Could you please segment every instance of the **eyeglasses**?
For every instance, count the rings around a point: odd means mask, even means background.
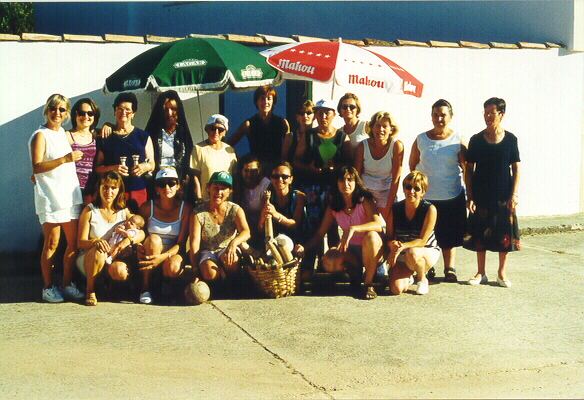
[[[171,188],[175,187],[178,183],[176,180],[172,179],[168,180],[164,179],[159,179],[161,180],[156,180],[155,183],[156,187],[161,188],[165,188],[167,185],[170,189]]]
[[[349,110],[347,109],[354,110],[358,107],[356,105],[350,104],[342,104],[341,107],[344,110]]]
[[[407,191],[411,191],[412,189],[417,193],[422,191],[422,189],[421,188],[417,186],[413,186],[410,184],[405,184],[404,186],[404,190]]]
[[[122,113],[127,114],[132,114],[134,111],[131,109],[124,108],[120,107],[117,107],[116,110]]]
[[[245,168],[244,167],[243,172],[252,174],[253,173],[259,173],[259,168]]]
[[[284,181],[288,180],[291,176],[292,175],[282,174],[272,174],[271,177],[272,179],[277,180],[282,179]]]
[[[304,111],[302,112],[298,112],[297,115],[302,116],[306,115],[308,116],[313,115],[313,112],[311,111]]]
[[[86,115],[90,117],[94,117],[95,113],[92,111],[85,111],[79,110],[76,112],[77,116],[82,117],[86,116]]]
[[[51,107],[48,109],[52,112],[60,111],[58,112],[62,113],[66,113],[67,111],[67,109],[62,107]]]
[[[221,127],[214,127],[210,126],[206,128],[208,132],[212,132],[211,133],[216,131],[220,133],[221,133],[225,132],[225,128]]]

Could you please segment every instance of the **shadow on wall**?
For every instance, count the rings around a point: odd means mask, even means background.
[[[34,203],[33,185],[30,179],[32,170],[29,154],[28,142],[32,134],[45,121],[42,113],[43,105],[22,115],[0,126],[0,146],[4,153],[0,160],[0,187],[4,190],[3,207],[0,211],[0,254],[12,253],[33,252],[38,250],[41,233],[41,227],[35,214]],[[112,94],[105,95],[101,90],[93,90],[70,98],[72,105],[78,100],[85,97],[90,97],[97,103],[101,110],[100,127],[105,122],[114,122],[112,105],[116,95]],[[138,94],[138,111],[134,120],[134,126],[144,129],[158,94],[153,92]],[[202,141],[203,135],[200,131],[199,110],[199,103],[195,97],[185,101],[185,108],[194,143]],[[201,114],[204,120],[210,115],[218,111],[218,95],[209,94],[201,96]],[[71,123],[64,124],[64,129],[70,129]]]

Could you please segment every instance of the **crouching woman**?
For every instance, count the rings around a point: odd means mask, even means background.
[[[436,222],[437,214],[436,207],[423,198],[427,190],[428,184],[428,177],[421,172],[414,170],[407,175],[403,182],[404,200],[393,204],[392,215],[387,225],[390,267],[390,279],[389,288],[392,294],[400,294],[408,290],[413,281],[412,277],[415,271],[418,279],[416,294],[423,295],[429,293],[429,284],[425,274],[438,260],[440,253],[434,233],[434,229]]]

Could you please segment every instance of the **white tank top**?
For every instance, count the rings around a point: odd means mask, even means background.
[[[356,153],[355,152],[360,142],[369,138],[369,135],[365,132],[366,121],[360,120],[358,123],[356,128],[354,132],[348,136],[350,140],[350,144],[352,153]]]
[[[373,191],[378,191],[389,190],[391,184],[392,178],[391,174],[392,170],[392,166],[393,148],[395,144],[395,140],[391,139],[387,152],[381,159],[376,160],[372,157],[368,140],[363,140],[364,150],[364,157],[362,178],[367,188]]]
[[[461,135],[455,132],[448,138],[441,140],[433,140],[428,137],[427,132],[418,135],[416,139],[416,143],[420,153],[420,160],[416,168],[427,175],[429,183],[425,198],[429,200],[447,200],[457,197],[463,189],[462,182],[462,171],[459,165],[459,155],[462,140]]]
[[[34,197],[36,214],[43,214],[71,208],[72,207],[83,203],[81,191],[74,162],[67,162],[47,172],[35,174]],[[29,151],[29,155],[32,161],[31,144],[33,139],[41,131],[45,140],[45,153],[43,156],[43,161],[50,161],[64,156],[72,151],[64,130],[62,126],[57,132],[42,126],[31,135],[28,143]]]
[[[153,200],[150,201],[151,211],[148,223],[148,234],[155,234],[159,235],[164,247],[176,244],[180,233],[184,203],[185,202],[181,202],[178,219],[172,222],[164,222],[154,217],[154,203]]]
[[[91,211],[90,226],[89,239],[103,238],[107,234],[118,224],[126,220],[126,209],[123,209],[116,212],[114,221],[110,223],[105,220],[102,215],[98,208],[94,207],[90,202],[89,207]]]

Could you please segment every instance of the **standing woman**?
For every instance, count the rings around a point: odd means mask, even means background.
[[[355,166],[361,175],[365,185],[374,195],[379,211],[386,221],[390,219],[392,206],[396,199],[402,168],[404,149],[403,143],[396,139],[399,129],[391,115],[387,112],[379,111],[372,116],[368,128],[371,132],[371,137],[360,142],[356,151]]]
[[[147,183],[145,174],[154,170],[154,153],[152,141],[147,132],[133,126],[132,121],[138,106],[137,98],[133,93],[125,92],[119,94],[115,99],[113,105],[116,123],[111,135],[101,141],[97,155],[96,164],[96,171],[101,174],[110,171],[118,172],[123,177],[126,190],[125,196],[131,209],[136,209],[147,200]]]
[[[150,304],[152,300],[150,289],[150,277],[153,270],[161,265],[163,278],[170,280],[180,277],[184,270],[184,253],[189,227],[189,218],[192,210],[191,206],[179,198],[180,186],[179,176],[173,167],[163,167],[157,173],[155,181],[155,188],[156,198],[143,204],[140,209],[140,213],[146,222],[147,237],[144,242],[138,265],[143,273],[143,286],[139,301],[144,304]]]
[[[116,226],[132,216],[131,212],[126,207],[124,189],[124,185],[121,175],[114,171],[108,171],[100,177],[94,196],[93,202],[86,206],[80,216],[79,225],[78,245],[80,252],[77,258],[77,267],[86,277],[86,294],[85,305],[90,306],[96,306],[98,302],[95,292],[95,282],[96,278],[104,268],[111,249],[107,237],[111,235]],[[131,260],[122,258],[118,258],[107,266],[107,273],[110,278],[117,281],[123,281],[127,280],[132,269],[127,265]],[[140,230],[134,238],[130,238],[130,241],[136,243],[142,241],[144,237],[143,231]]]
[[[100,116],[100,110],[93,100],[89,98],[82,98],[73,105],[72,112],[72,129],[68,133],[70,142],[72,149],[83,153],[83,157],[75,163],[77,174],[85,203],[89,203],[95,190],[94,169],[94,163],[97,151],[96,147],[95,130],[98,124]]]
[[[72,281],[72,271],[76,250],[77,224],[83,201],[74,163],[83,157],[82,152],[72,150],[62,125],[69,118],[70,102],[64,95],[54,94],[48,98],[43,110],[45,121],[32,135],[29,141],[29,147],[35,184],[34,188],[35,210],[42,228],[44,240],[40,262],[43,281],[42,300],[54,303],[64,301],[64,297],[77,300],[83,297]],[[65,234],[67,245],[63,260],[63,292],[53,284],[52,271],[55,253],[59,243],[61,228]]]
[[[177,92],[173,90],[168,90],[159,95],[156,102],[153,107],[150,117],[146,126],[146,131],[149,132],[154,148],[154,159],[156,171],[164,167],[170,167],[175,168],[187,199],[192,201],[193,190],[192,185],[192,180],[189,173],[189,161],[193,147],[193,143],[185,113],[183,104]]]
[[[349,138],[351,150],[351,155],[353,159],[355,158],[357,149],[360,142],[369,138],[366,128],[367,124],[365,120],[358,120],[361,112],[361,105],[358,97],[352,93],[347,93],[340,98],[337,106],[337,110],[339,114],[343,119],[345,123],[341,129]]]
[[[284,145],[285,149],[290,149],[285,152],[287,157],[282,159],[291,162],[295,159],[296,154],[303,154],[306,149],[308,141],[308,131],[312,128],[314,120],[314,103],[308,99],[297,109],[296,116],[296,130],[290,135],[286,135]]]
[[[265,171],[269,172],[278,161],[286,159],[289,148],[284,148],[285,138],[290,135],[290,127],[288,121],[284,118],[273,114],[273,109],[277,103],[278,98],[277,93],[274,87],[270,85],[266,85],[255,89],[253,101],[259,112],[242,123],[233,136],[228,139],[228,143],[233,147],[241,140],[243,136],[247,136],[249,143],[250,152],[258,157],[260,162],[263,166]]]
[[[360,282],[363,266],[365,270],[364,282],[365,286],[364,299],[371,300],[377,297],[373,284],[374,277],[378,266],[383,262],[383,244],[380,234],[382,230],[383,222],[377,212],[372,193],[368,191],[355,168],[347,166],[343,166],[336,171],[336,185],[331,188],[330,202],[318,231],[306,245],[307,251],[317,246],[329,229],[336,224],[343,230],[343,236],[339,245],[329,249],[323,258],[323,267],[326,272],[340,272],[347,271],[351,276],[353,282]]]
[[[506,275],[506,262],[508,252],[520,250],[519,230],[515,211],[518,203],[518,189],[520,173],[520,159],[517,138],[514,134],[503,129],[501,125],[507,107],[504,99],[493,97],[484,102],[484,117],[487,128],[471,137],[466,159],[466,169],[467,205],[470,212],[468,234],[464,241],[464,247],[477,252],[478,272],[467,282],[472,285],[486,284],[488,280],[485,269],[487,250],[499,253],[499,263],[497,284],[502,287],[511,287],[511,282]]]
[[[449,125],[452,119],[453,113],[451,104],[443,98],[433,103],[431,116],[434,128],[418,135],[412,146],[409,162],[410,170],[418,170],[422,172],[428,177],[429,185],[425,198],[437,208],[437,218],[435,233],[439,245],[442,250],[444,265],[444,282],[457,282],[455,263],[455,248],[462,245],[466,221],[466,209],[465,192],[462,183],[466,150],[467,146],[460,134],[452,130]],[[431,269],[428,274],[432,278],[435,272]]]

